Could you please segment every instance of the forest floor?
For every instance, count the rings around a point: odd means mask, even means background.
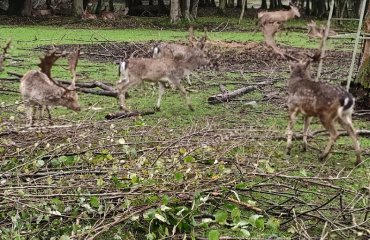
[[[236,19],[216,18],[201,18],[196,26],[196,36],[202,36],[205,25],[208,29],[210,55],[217,66],[199,69],[191,75],[192,85],[184,84],[189,92],[196,111],[189,111],[179,92],[167,88],[160,112],[150,115],[105,121],[106,114],[118,111],[117,100],[113,97],[79,93],[82,111],[78,113],[59,107],[53,109],[54,124],[49,126],[46,120],[38,121],[35,127],[27,128],[24,109],[18,90],[19,76],[31,69],[37,69],[38,57],[52,46],[69,51],[79,44],[83,53],[77,69],[79,82],[100,81],[113,86],[118,79],[118,62],[131,56],[150,57],[152,48],[160,42],[167,41],[187,43],[186,24],[182,23],[173,27],[163,27],[164,19],[129,19],[134,22],[132,27],[122,29],[124,20],[108,26],[97,23],[88,29],[89,23],[71,19],[60,19],[49,26],[43,26],[14,21],[0,27],[0,46],[11,38],[13,46],[5,63],[5,71],[0,74],[0,236],[5,239],[228,239],[268,238],[308,239],[321,237],[335,239],[366,239],[370,234],[369,198],[370,186],[370,141],[366,131],[360,137],[364,163],[356,167],[351,139],[345,136],[339,138],[330,156],[323,162],[318,161],[319,150],[323,150],[328,138],[318,121],[314,120],[311,127],[310,148],[305,152],[300,152],[302,120],[297,121],[296,136],[291,157],[285,156],[285,134],[288,117],[286,105],[287,94],[285,86],[289,73],[289,62],[273,53],[263,45],[261,33],[253,34],[254,20],[247,19],[239,26]],[[351,54],[351,41],[330,40],[321,80],[341,84],[346,80]],[[278,33],[277,41],[283,49],[300,59],[315,51],[319,44],[317,40],[309,40],[304,30],[306,20],[300,20],[288,24],[289,33]],[[132,110],[152,111],[157,97],[157,89],[147,84],[129,92],[128,104]],[[370,130],[367,93],[356,88],[352,92],[357,98],[353,124],[358,130]],[[230,91],[247,86],[255,87],[253,91],[226,103],[209,105],[207,97],[220,93],[220,83]],[[61,59],[52,70],[56,79],[70,80],[66,59]],[[67,21],[77,22],[72,27]],[[317,66],[313,65],[313,74]]]

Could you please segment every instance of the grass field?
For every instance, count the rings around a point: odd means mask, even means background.
[[[246,45],[257,42],[256,47],[247,49],[217,48],[217,53],[222,55],[219,69],[198,70],[191,75],[192,85],[185,84],[195,108],[194,112],[188,110],[181,95],[176,91],[167,89],[160,112],[151,115],[108,121],[104,119],[105,114],[119,110],[116,98],[79,93],[82,111],[78,113],[59,107],[52,109],[55,125],[49,127],[46,120],[39,122],[40,126],[27,129],[24,110],[18,90],[18,80],[6,72],[14,72],[22,75],[31,69],[37,69],[38,58],[43,53],[35,48],[56,45],[81,45],[87,54],[87,44],[108,55],[94,60],[85,53],[77,68],[79,82],[100,81],[113,84],[117,81],[117,60],[135,50],[144,55],[158,41],[187,41],[186,25],[182,22],[177,29],[146,28],[149,20],[136,19],[138,28],[117,29],[98,26],[89,28],[87,24],[55,26],[0,25],[0,46],[4,45],[9,38],[13,41],[4,72],[0,73],[0,130],[0,235],[2,239],[263,239],[276,237],[291,239],[359,239],[369,235],[369,152],[370,142],[367,135],[360,137],[364,164],[354,167],[355,156],[351,140],[347,137],[340,137],[327,161],[318,162],[318,149],[322,150],[327,142],[327,134],[318,134],[310,139],[310,147],[307,152],[300,152],[302,120],[296,126],[297,135],[290,160],[285,157],[285,133],[287,124],[286,95],[285,83],[289,75],[288,62],[264,50],[262,33],[252,34],[254,20],[245,20],[240,27],[236,25],[237,19],[215,18],[200,18],[197,28],[211,22],[208,35],[212,41],[235,42]],[[147,84],[129,92],[130,97],[126,103],[134,110],[153,110],[158,92]],[[318,45],[318,41],[308,40],[303,29],[279,34],[277,40],[283,47],[312,52]],[[220,92],[219,83],[232,90],[245,86],[256,86],[256,90],[227,103],[212,105],[207,102],[207,97]],[[332,59],[324,67],[323,79],[341,80],[345,67]],[[70,79],[66,60],[62,58],[53,69],[54,79]],[[349,41],[332,42],[328,45],[330,52],[341,56],[348,55]],[[362,130],[370,129],[368,120],[355,116],[355,127]],[[306,20],[289,23],[288,28],[304,28]],[[318,121],[313,121],[312,132],[322,129]],[[266,80],[269,84],[257,85]]]

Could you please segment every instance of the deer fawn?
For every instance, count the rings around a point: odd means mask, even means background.
[[[117,84],[118,95],[120,108],[125,111],[129,111],[125,104],[125,94],[128,90],[130,88],[139,84],[143,81],[153,82],[154,83],[158,82],[159,86],[159,94],[156,107],[159,111],[161,102],[164,91],[166,82],[173,88],[178,88],[186,100],[186,103],[190,110],[194,110],[192,106],[187,92],[181,84],[181,79],[197,67],[201,65],[205,65],[209,64],[209,60],[204,52],[199,49],[193,48],[189,50],[190,57],[186,60],[179,56],[172,58],[130,58],[125,62],[120,62],[120,78]]]
[[[57,54],[55,50],[52,51],[44,57],[39,65],[40,70],[32,70],[28,72],[22,77],[20,85],[20,91],[27,109],[26,114],[27,112],[28,125],[32,126],[33,109],[36,113],[36,108],[40,108],[40,117],[41,117],[44,109],[46,109],[49,117],[49,121],[51,122],[51,117],[49,109],[49,106],[64,106],[75,111],[80,111],[80,105],[78,101],[78,97],[75,86],[76,78],[76,68],[80,51],[78,47],[74,52],[70,54],[69,67],[73,77],[71,85],[68,87],[63,86],[54,81],[51,77],[51,68],[57,59],[65,54]]]
[[[281,11],[283,10],[278,11],[268,12],[259,12],[258,15],[258,22],[259,27],[263,26],[266,24],[271,23],[278,22],[282,24],[293,18],[297,17],[299,18],[300,17],[300,13],[298,7],[294,6],[295,5],[290,4],[290,10],[286,11]]]
[[[354,128],[352,122],[352,116],[355,100],[353,96],[347,91],[341,87],[318,81],[315,81],[311,78],[309,69],[310,61],[304,62],[290,63],[291,75],[287,84],[289,96],[287,102],[290,118],[287,133],[287,154],[290,155],[292,144],[293,127],[298,113],[302,113],[304,117],[303,144],[303,150],[305,151],[307,147],[307,138],[308,128],[312,117],[318,117],[325,129],[329,131],[330,137],[329,141],[325,149],[319,157],[320,160],[324,160],[328,155],[338,136],[335,126],[335,122],[338,122],[347,132],[353,141],[356,154],[356,164],[361,164],[361,154],[359,142]]]

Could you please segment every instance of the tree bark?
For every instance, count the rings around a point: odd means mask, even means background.
[[[109,11],[114,12],[114,1],[113,0],[109,0]]]
[[[359,72],[355,80],[355,81],[365,88],[370,88],[370,40],[366,38],[365,43],[362,51],[361,64],[359,70]],[[364,31],[369,34],[370,32],[370,14],[367,14],[365,23],[365,27]],[[368,7],[369,9],[370,7],[370,3]]]
[[[171,0],[171,6],[170,13],[171,23],[176,23],[180,18],[180,5],[179,0]]]
[[[72,0],[72,9],[73,15],[77,16],[81,16],[82,15],[83,7],[83,0]]]
[[[30,0],[25,0],[23,6],[23,8],[21,14],[22,16],[26,16],[28,17],[32,15],[32,1]]]
[[[197,14],[199,2],[199,0],[193,0],[191,10],[191,14],[193,18],[194,19],[198,18],[197,17]]]
[[[238,24],[239,23],[240,25],[243,18],[246,4],[247,0],[242,0],[242,7],[240,8],[242,8],[239,20]]]
[[[219,11],[223,14],[225,14],[226,4],[226,0],[219,0]]]
[[[261,9],[267,9],[267,0],[262,0],[261,3]]]

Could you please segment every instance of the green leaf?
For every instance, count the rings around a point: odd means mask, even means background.
[[[163,222],[167,222],[167,219],[162,215],[158,213],[154,213],[156,214],[154,215],[156,219],[157,219]]]
[[[261,215],[256,214],[251,216],[250,216],[249,221],[255,228],[256,226],[256,222],[258,219],[264,217]]]
[[[70,240],[70,237],[66,235],[62,235],[59,240]]]
[[[263,218],[260,218],[256,220],[255,225],[259,230],[263,230],[264,228],[264,222]]]
[[[44,166],[45,162],[42,160],[37,160],[36,165],[36,167],[40,168],[40,167]]]
[[[178,182],[182,182],[184,177],[184,175],[182,173],[178,172],[177,173],[176,172],[174,176],[176,181]]]
[[[228,213],[225,211],[220,210],[216,212],[215,217],[215,221],[220,224],[226,224],[226,221],[228,217]]]
[[[219,240],[220,238],[220,232],[217,230],[211,230],[208,235],[208,240]]]
[[[250,232],[248,230],[244,229],[240,229],[240,231],[243,235],[245,237],[250,237]]]
[[[235,207],[231,212],[231,217],[233,221],[233,223],[236,223],[240,221],[241,213],[240,209],[237,207]]]
[[[266,222],[267,227],[271,228],[274,232],[277,232],[280,226],[280,223],[278,219],[272,217],[270,218],[269,219],[267,223]]]
[[[183,155],[187,152],[185,148],[180,148],[179,151],[179,153]]]
[[[236,189],[238,189],[242,190],[246,188],[247,188],[247,183],[243,182],[240,182],[242,183],[238,183],[236,186]]]
[[[183,158],[184,162],[186,163],[190,163],[195,162],[195,158],[189,155],[187,155],[187,156]]]
[[[90,205],[95,208],[99,208],[100,204],[100,201],[98,197],[94,196],[93,195],[90,199]]]

